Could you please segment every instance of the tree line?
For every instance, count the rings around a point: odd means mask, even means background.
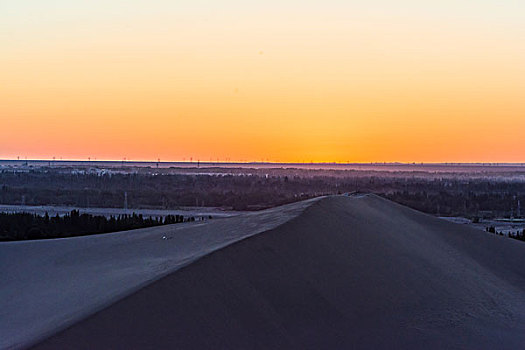
[[[509,217],[523,216],[525,209],[519,211],[518,200],[525,206],[525,188],[523,181],[493,178],[476,178],[428,173],[416,174],[358,171],[335,171],[325,172],[296,169],[240,169],[245,173],[233,174],[154,174],[150,168],[149,173],[117,174],[81,174],[50,169],[45,171],[36,169],[26,173],[0,171],[0,204],[31,205],[61,205],[77,207],[102,207],[123,208],[126,202],[129,208],[177,209],[186,206],[219,207],[236,210],[256,210],[276,206],[317,196],[357,191],[377,194],[399,203],[427,213],[442,216],[461,216],[470,218]]]
[[[195,221],[195,217],[185,217],[182,215],[168,215],[164,217],[144,217],[140,214],[121,215],[108,217],[88,214],[84,213],[82,214],[77,210],[73,210],[69,213],[62,216],[57,215],[50,217],[47,213],[43,216],[27,213],[0,213],[0,241],[26,240],[39,239],[59,238],[97,234],[129,230],[169,224],[173,224],[191,221]]]
[[[519,229],[516,233],[510,232],[508,233],[508,237],[511,238],[516,239],[521,241],[525,241],[525,229],[523,229],[520,233]],[[503,236],[504,235],[503,232],[499,231],[499,233],[494,226],[489,226],[491,227],[486,227],[486,231],[494,234]]]

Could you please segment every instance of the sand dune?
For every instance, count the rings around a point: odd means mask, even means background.
[[[110,348],[209,348],[299,348],[510,348],[521,348],[525,342],[525,244],[520,242],[448,222],[423,214],[374,196],[352,197],[336,196],[305,204],[265,232],[216,250],[135,292],[39,343],[37,349],[73,348],[77,349]],[[280,212],[277,208],[265,218],[269,219]],[[220,220],[225,225],[234,218]]]
[[[214,219],[210,221],[178,224],[109,234],[39,241],[4,242],[0,245],[0,348],[26,347],[72,324],[161,277],[180,268],[213,251],[250,236],[276,227],[296,216],[317,199],[313,199],[263,211],[243,214],[225,219]]]

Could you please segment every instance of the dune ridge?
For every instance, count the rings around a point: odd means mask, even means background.
[[[0,279],[2,283],[0,290],[0,348],[25,348],[106,307],[125,296],[182,267],[214,251],[235,242],[276,227],[298,215],[307,207],[320,198],[317,198],[257,212],[242,213],[236,216],[205,221],[155,227],[129,231],[71,238],[0,243]]]
[[[450,348],[518,348],[525,343],[525,245],[520,242],[441,220],[374,196],[349,197],[333,196],[311,203],[298,215],[272,229],[217,250],[120,300],[110,306],[39,343],[35,349],[87,348],[262,348]]]

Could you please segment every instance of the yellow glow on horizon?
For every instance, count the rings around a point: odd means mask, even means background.
[[[131,14],[78,12],[78,21],[72,16],[46,18],[24,27],[23,16],[15,23],[0,24],[0,29],[8,29],[0,39],[2,50],[0,57],[0,158],[46,158],[57,157],[83,159],[94,157],[101,159],[180,160],[184,159],[295,162],[413,162],[525,162],[525,98],[525,37],[520,19],[494,18],[487,12],[479,19],[449,19],[411,15],[375,14],[356,5],[335,4],[336,9],[321,8],[321,13],[306,9],[297,12],[293,5],[279,12],[270,6],[263,11],[249,8],[210,9],[206,7]]]

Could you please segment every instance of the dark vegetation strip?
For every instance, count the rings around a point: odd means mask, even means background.
[[[523,181],[512,181],[507,177],[467,178],[463,175],[420,173],[415,174],[356,171],[312,171],[292,169],[265,169],[263,173],[253,170],[254,174],[225,175],[167,174],[77,174],[65,169],[49,169],[45,171],[34,170],[26,173],[0,171],[0,204],[27,205],[59,205],[77,207],[99,207],[124,208],[127,199],[128,208],[175,209],[186,206],[205,207],[218,207],[237,210],[257,210],[328,194],[334,194],[357,191],[377,194],[404,205],[433,215],[490,218],[519,217],[518,202],[523,203],[525,212],[525,186]]]
[[[507,237],[523,241],[525,241],[525,229],[523,229],[521,233],[519,230],[515,233],[509,232]],[[486,228],[486,231],[494,234],[503,236],[505,234],[502,232],[498,232],[494,226],[491,226]]]
[[[164,217],[145,217],[136,214],[126,215],[112,216],[108,218],[104,216],[96,216],[89,214],[80,214],[78,210],[73,210],[67,215],[50,217],[47,213],[43,216],[26,213],[0,213],[0,241],[6,241],[40,239],[60,238],[114,232],[169,224],[173,224],[191,221],[195,221],[195,217],[185,217],[181,215],[168,215]],[[204,220],[201,216],[199,219]]]

